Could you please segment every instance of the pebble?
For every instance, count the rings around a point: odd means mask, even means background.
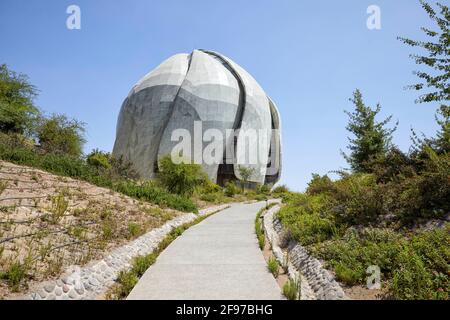
[[[68,295],[70,299],[75,299],[77,298],[77,294],[75,290],[72,289],[69,293]]]
[[[76,287],[75,290],[79,295],[82,295],[85,291],[83,287]]]

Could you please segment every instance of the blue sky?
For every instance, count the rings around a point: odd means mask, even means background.
[[[276,102],[280,110],[283,128],[283,167],[282,182],[295,190],[303,190],[313,173],[323,174],[347,166],[339,151],[347,146],[346,117],[343,111],[352,107],[348,100],[355,88],[360,88],[367,103],[374,106],[379,101],[383,109],[381,117],[392,114],[394,119],[401,121],[393,141],[406,151],[410,144],[410,128],[432,136],[437,128],[434,119],[435,104],[414,104],[418,92],[403,89],[416,80],[412,72],[417,66],[407,57],[412,50],[395,39],[399,35],[423,39],[420,26],[430,26],[430,21],[416,0],[379,0],[315,1],[293,0],[223,1],[211,0],[179,1],[109,0],[81,1],[1,0],[0,5],[0,61],[16,71],[28,74],[32,83],[41,90],[37,105],[48,113],[64,113],[87,123],[87,142],[85,152],[95,148],[111,151],[114,141],[117,116],[122,102],[135,82],[165,59],[176,53],[189,52],[196,48],[215,50],[230,57],[252,74],[264,89]],[[81,30],[67,30],[66,25],[66,7],[76,3],[81,9]],[[381,30],[367,30],[367,7],[372,4],[378,5],[381,10]]]

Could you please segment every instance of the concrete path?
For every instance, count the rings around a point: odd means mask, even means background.
[[[142,299],[163,299],[186,300],[209,299],[258,299],[262,300],[271,299],[281,299],[282,295],[279,287],[272,275],[267,270],[266,263],[258,245],[254,229],[254,221],[256,213],[265,205],[264,201],[252,204],[236,204],[229,208],[215,214],[187,230],[170,245],[158,258],[155,264],[149,268],[129,295],[127,299],[131,300]]]

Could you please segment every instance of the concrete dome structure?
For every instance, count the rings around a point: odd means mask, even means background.
[[[276,105],[266,94],[253,77],[233,61],[219,53],[203,50],[195,50],[190,54],[175,54],[141,79],[133,88],[123,103],[118,119],[116,139],[112,155],[131,161],[135,169],[145,178],[154,178],[158,171],[158,159],[171,153],[179,142],[172,135],[177,130],[182,129],[194,134],[199,129],[204,140],[209,130],[223,134],[223,152],[213,156],[223,158],[223,163],[208,163],[200,162],[211,180],[222,185],[228,180],[240,180],[239,166],[252,168],[253,173],[249,181],[262,184],[272,184],[279,180],[281,169],[280,118]],[[210,142],[201,140],[201,146],[192,136],[193,158],[198,158]],[[257,140],[252,140],[245,133],[253,130],[259,132]],[[248,160],[258,153],[257,163]],[[235,135],[226,135],[230,130],[235,130]],[[265,131],[271,132],[266,136]]]

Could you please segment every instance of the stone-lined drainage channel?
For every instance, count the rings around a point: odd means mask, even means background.
[[[223,210],[231,205],[229,204],[224,204],[200,210],[198,214],[190,213],[184,214],[173,219],[167,222],[162,226],[154,229],[136,239],[128,244],[115,249],[103,259],[96,261],[90,263],[84,267],[74,266],[69,267],[58,280],[50,280],[37,285],[26,294],[22,299],[41,300],[88,300],[97,299],[103,296],[106,291],[114,284],[117,277],[121,271],[129,270],[135,257],[147,255],[153,252],[161,241],[175,228],[192,222],[201,217]]]
[[[286,269],[289,279],[300,282],[300,300],[341,300],[348,299],[343,290],[332,274],[322,266],[321,262],[309,255],[306,249],[295,241],[291,241],[286,248],[282,249],[280,240],[283,236],[283,228],[279,220],[275,219],[275,215],[280,209],[280,205],[276,204],[261,214],[263,227],[266,235],[266,240],[270,242],[272,252],[279,264]]]

